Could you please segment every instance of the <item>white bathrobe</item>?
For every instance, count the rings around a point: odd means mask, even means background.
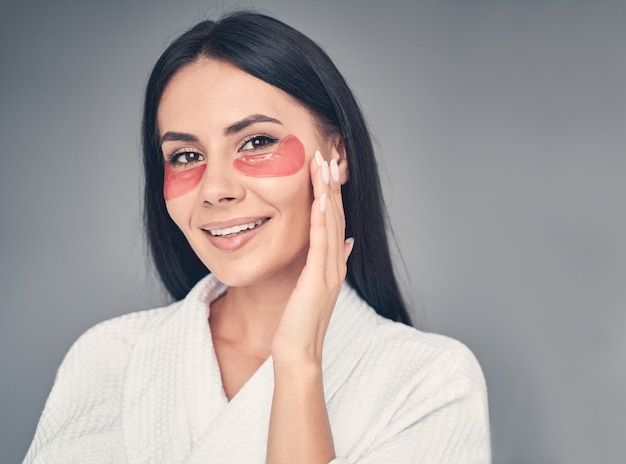
[[[226,289],[215,277],[207,276],[181,301],[167,307],[133,313],[101,323],[82,335],[63,361],[24,462],[42,464],[139,463],[236,463],[264,463],[273,387],[273,365],[270,357],[229,402],[225,395],[207,321],[209,304]],[[333,463],[389,464],[418,463],[489,463],[490,449],[486,389],[482,372],[472,353],[462,344],[444,336],[425,333],[378,316],[348,285],[344,283],[327,333],[323,353],[323,376],[325,395],[337,456]]]

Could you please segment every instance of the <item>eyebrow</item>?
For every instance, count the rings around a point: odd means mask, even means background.
[[[261,114],[253,114],[242,119],[232,124],[225,129],[224,132],[225,135],[232,135],[244,129],[253,124],[261,122],[267,122],[274,123],[282,125],[282,122],[274,118]]]
[[[263,122],[268,122],[282,125],[282,121],[262,114],[253,114],[242,119],[228,126],[224,131],[224,135],[233,135],[243,130],[253,124]],[[160,144],[162,144],[167,141],[199,142],[199,138],[194,135],[188,133],[168,131],[161,136],[159,140]]]
[[[194,142],[198,142],[198,138],[191,134],[179,132],[172,132],[168,131],[160,137],[160,144],[166,141],[175,141]]]

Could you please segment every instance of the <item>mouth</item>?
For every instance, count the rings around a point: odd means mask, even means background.
[[[223,228],[215,228],[207,229],[211,236],[215,237],[228,238],[247,233],[268,221],[271,218],[267,217],[254,221],[250,222],[232,226]]]

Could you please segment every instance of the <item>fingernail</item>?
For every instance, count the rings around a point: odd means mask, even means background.
[[[330,163],[330,170],[333,180],[337,182],[339,181],[339,170],[337,162],[335,159],[332,159]]]
[[[322,175],[324,183],[329,184],[330,180],[329,173],[329,167],[328,162],[324,161],[322,165]]]
[[[327,200],[326,193],[323,193],[320,198],[320,209],[321,213],[325,213],[326,209],[326,202]]]
[[[323,163],[324,160],[319,150],[318,149],[315,153],[315,159],[318,166],[319,167],[321,167]]]

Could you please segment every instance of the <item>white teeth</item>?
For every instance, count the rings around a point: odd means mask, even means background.
[[[221,236],[239,233],[240,232],[246,230],[252,229],[258,225],[260,225],[266,220],[261,219],[254,222],[238,225],[232,227],[221,229],[210,229],[209,232],[214,236]]]

